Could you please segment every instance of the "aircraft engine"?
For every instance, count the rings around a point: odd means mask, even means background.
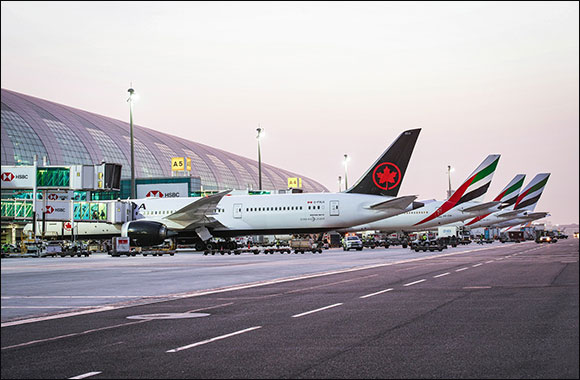
[[[122,225],[121,235],[124,237],[130,237],[132,245],[139,246],[152,246],[160,244],[166,239],[177,234],[175,232],[170,230],[162,223],[154,221],[138,221],[131,221]]]

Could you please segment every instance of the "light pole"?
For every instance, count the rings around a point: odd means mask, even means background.
[[[337,191],[341,192],[341,187],[342,177],[340,176],[338,176],[338,182],[339,190]]]
[[[136,199],[135,192],[135,177],[134,154],[134,147],[133,124],[133,118],[132,114],[133,108],[133,95],[135,91],[132,87],[128,89],[129,94],[129,98],[128,98],[127,102],[129,102],[130,108],[130,131],[131,165],[131,199]]]
[[[344,161],[343,161],[345,168],[345,177],[344,175],[345,183],[345,190],[348,190],[347,170],[347,164],[349,160],[349,158],[347,154],[344,154]]]
[[[450,177],[450,173],[454,171],[454,167],[453,169],[449,164],[447,169],[448,173],[448,179],[449,185],[447,193],[447,198],[448,200],[451,196],[453,191],[452,190]]]
[[[262,188],[262,178],[261,163],[261,159],[260,140],[264,133],[263,129],[259,127],[259,128],[256,129],[258,133],[257,135],[258,145],[258,156],[259,176],[259,189],[261,192]]]

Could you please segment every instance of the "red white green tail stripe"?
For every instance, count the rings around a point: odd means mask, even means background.
[[[513,210],[524,210],[533,211],[542,193],[549,178],[550,173],[540,173],[534,177],[522,192],[517,199]]]
[[[501,201],[504,205],[499,207],[502,209],[508,208],[516,203],[520,189],[522,188],[525,177],[525,174],[517,174],[499,194],[493,201]],[[465,224],[467,225],[471,225],[478,222],[491,214],[492,213],[487,214],[478,216]]]
[[[500,155],[489,155],[468,178],[451,196],[445,203],[434,212],[426,218],[415,224],[416,226],[430,221],[450,210],[450,209],[468,201],[475,200],[484,196],[488,189],[492,179],[500,157]]]

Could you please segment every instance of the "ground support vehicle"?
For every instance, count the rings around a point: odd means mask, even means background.
[[[351,249],[355,249],[359,251],[361,251],[364,247],[364,246],[361,240],[356,236],[346,236],[344,240],[343,245],[343,249],[344,251],[348,251]]]
[[[557,239],[553,234],[548,231],[539,230],[538,232],[537,230],[537,234],[535,242],[538,243],[556,243]]]
[[[525,231],[508,231],[507,233],[501,234],[500,239],[499,237],[500,242],[504,243],[507,242],[513,242],[517,243],[525,241],[524,232]]]
[[[364,241],[363,242],[363,247],[368,248],[375,249],[375,248],[380,246],[380,242],[375,240],[366,240]]]
[[[2,258],[7,257],[12,253],[17,253],[21,251],[16,247],[16,246],[12,244],[7,243],[2,245]]]
[[[313,253],[322,253],[322,249],[317,242],[312,239],[291,239],[289,246],[295,253],[303,253],[309,251]],[[361,245],[362,247],[362,242]]]
[[[446,236],[448,237],[439,238],[438,240],[442,241],[445,245],[450,245],[450,246],[455,248],[459,244],[459,239],[455,236]]]
[[[437,251],[441,251],[448,247],[442,239],[427,239],[425,240],[415,240],[411,242],[410,248],[416,252],[422,251],[424,252],[428,251],[432,252]]]

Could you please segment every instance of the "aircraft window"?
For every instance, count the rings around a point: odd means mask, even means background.
[[[302,206],[300,206],[300,210],[302,210]]]
[[[308,206],[308,210],[312,209],[311,208],[311,206]]]

